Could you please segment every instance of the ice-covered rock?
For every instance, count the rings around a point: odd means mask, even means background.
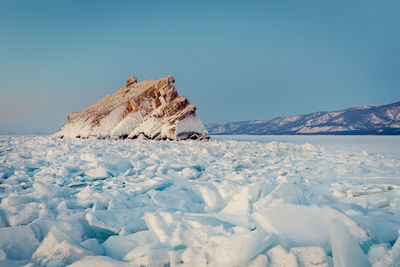
[[[190,103],[185,97],[179,96],[174,85],[175,79],[170,75],[159,80],[148,80],[138,83],[136,78],[133,76],[128,77],[125,87],[120,89],[112,95],[108,95],[79,112],[74,112],[68,115],[68,120],[55,135],[61,137],[84,138],[94,137],[97,138],[127,138],[168,139],[172,140],[191,139],[201,139],[207,137],[207,131],[195,113],[196,107]]]

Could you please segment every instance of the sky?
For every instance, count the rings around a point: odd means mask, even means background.
[[[115,1],[40,0],[34,1],[0,0],[0,133],[53,133],[65,123],[69,113],[79,110],[124,86],[127,76],[134,75],[138,80],[157,79],[171,74],[175,76],[178,93],[197,106],[197,114],[204,123],[265,119],[281,116],[342,109],[359,105],[386,104],[400,101],[400,0],[293,1],[284,0],[264,1]]]

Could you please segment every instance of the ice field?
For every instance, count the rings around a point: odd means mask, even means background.
[[[186,141],[104,140],[59,139],[47,136],[0,136],[0,266],[145,266],[400,266],[400,136],[215,136],[208,142]]]

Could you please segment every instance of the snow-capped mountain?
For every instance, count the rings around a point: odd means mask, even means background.
[[[337,111],[325,112],[316,112],[309,114],[292,116],[280,117],[267,120],[258,120],[235,122],[226,122],[209,124],[205,126],[211,134],[273,134],[277,135],[284,134],[345,134],[372,134],[395,135],[400,134],[400,102],[386,105],[361,106]]]

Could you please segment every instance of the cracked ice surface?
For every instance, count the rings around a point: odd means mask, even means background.
[[[101,266],[164,266],[273,266],[285,264],[289,266],[369,266],[388,266],[400,262],[400,144],[399,137],[359,137],[356,141],[350,137],[310,137],[306,140],[293,137],[248,137],[231,140],[226,137],[218,137],[208,142],[186,141],[182,142],[126,140],[81,140],[47,137],[1,136],[0,142],[0,266],[17,266],[27,264],[50,266]],[[378,140],[379,145],[370,144]]]

